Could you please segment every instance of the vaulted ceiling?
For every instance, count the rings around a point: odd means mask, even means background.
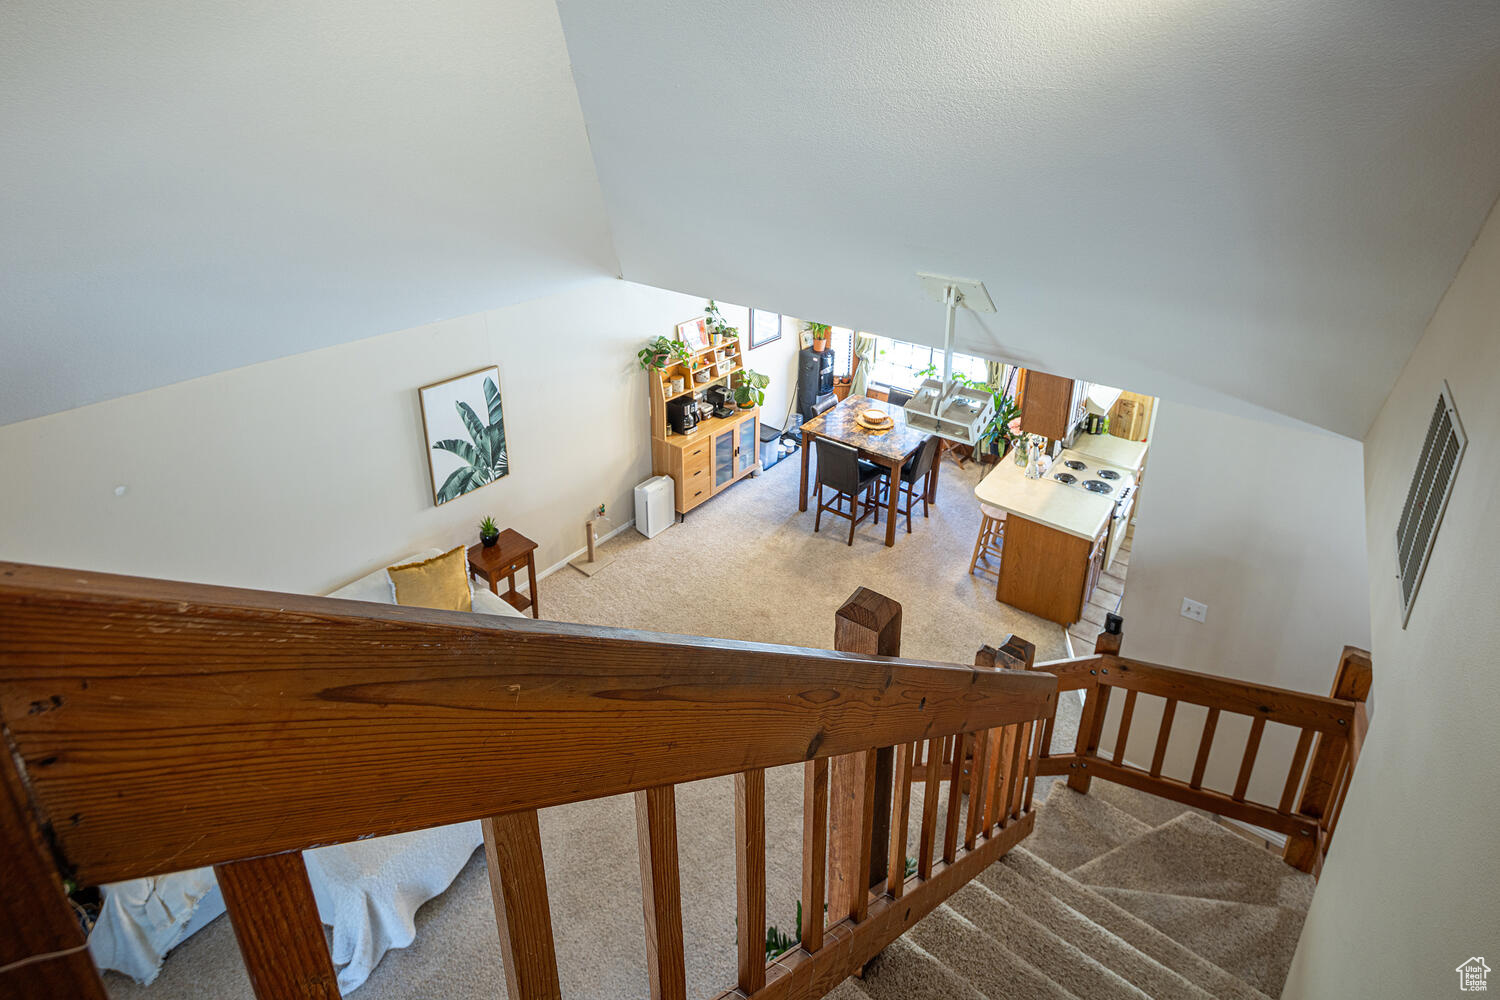
[[[274,357],[536,297],[603,273],[934,344],[941,339],[941,310],[921,296],[918,269],[985,280],[999,312],[960,321],[959,349],[1190,401],[1284,415],[1360,438],[1500,190],[1500,4],[1487,0],[1268,0],[1250,5],[1191,0],[966,0],[944,4],[704,0],[434,0],[90,3],[21,0],[6,7],[0,46],[0,423]]]

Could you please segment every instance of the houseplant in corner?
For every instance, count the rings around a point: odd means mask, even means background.
[[[804,323],[804,331],[810,334],[812,338],[814,351],[821,352],[826,349],[831,329],[829,324],[808,321]]]
[[[769,376],[759,373],[747,368],[741,373],[733,391],[733,395],[740,408],[747,409],[763,404],[765,396],[764,389],[770,382]]]
[[[664,336],[660,336],[638,352],[638,362],[641,369],[663,370],[669,365],[675,362],[685,362],[691,357],[686,345],[680,341],[670,339]]]
[[[501,533],[491,516],[486,516],[479,524],[481,542],[483,547],[487,548],[495,545]]]

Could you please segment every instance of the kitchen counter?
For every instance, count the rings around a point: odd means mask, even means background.
[[[1138,474],[1142,468],[1148,448],[1148,442],[1132,441],[1109,434],[1079,434],[1075,440],[1071,450],[1092,458],[1100,464],[1130,470]]]
[[[975,488],[975,495],[981,502],[1004,510],[1008,513],[1073,536],[1092,541],[1103,531],[1114,509],[1113,499],[1063,485],[1046,477],[1032,481],[1025,478],[1024,468],[1016,465],[1008,454]]]

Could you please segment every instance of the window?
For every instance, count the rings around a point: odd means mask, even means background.
[[[876,358],[869,377],[872,382],[913,392],[923,379],[917,373],[931,366],[941,371],[943,351],[926,346],[908,343],[876,336]],[[985,359],[954,352],[953,371],[980,383],[988,380],[988,367]]]

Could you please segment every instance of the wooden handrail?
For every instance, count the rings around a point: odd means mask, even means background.
[[[508,980],[516,1000],[555,996],[558,990],[536,809],[631,791],[636,797],[648,966],[653,997],[682,997],[685,987],[675,807],[675,784],[736,773],[736,845],[740,924],[738,996],[820,996],[1031,831],[1037,723],[1055,713],[1057,681],[1046,673],[929,663],[899,657],[899,605],[862,590],[839,612],[838,652],[388,606],[0,563],[0,725],[10,753],[0,755],[0,848],[24,903],[0,913],[44,912],[46,935],[0,929],[0,998],[18,983],[90,997],[104,996],[61,897],[62,875],[85,885],[214,864],[259,998],[338,995],[299,851],[312,847],[481,818]],[[807,761],[805,872],[808,929],[802,947],[759,969],[765,927],[764,767]],[[918,774],[913,744],[954,744],[953,777],[965,772],[964,746],[1006,732],[1014,755],[1003,768],[973,767],[967,782],[977,803],[1005,800],[996,822],[976,811],[961,845],[957,779],[938,861],[935,798],[923,808],[921,872],[905,879],[905,823],[914,776],[936,791],[932,767]],[[826,931],[821,917],[823,885],[834,902]],[[846,821],[822,831],[829,803]]]
[[[1092,778],[1103,778],[1289,836],[1284,856],[1289,864],[1314,873],[1319,871],[1368,721],[1363,703],[1372,682],[1369,653],[1347,646],[1330,696],[1326,697],[1155,664],[1120,656],[1122,620],[1112,614],[1093,655],[1039,664],[1058,678],[1059,690],[1083,690],[1087,696],[1073,752],[1056,754],[1045,744],[1037,755],[1041,773],[1068,775],[1068,786],[1087,793]],[[1267,721],[1301,730],[1277,804],[1253,802],[1246,796]],[[1203,788],[1204,775],[1221,715],[1225,713],[1245,715],[1252,721],[1231,791],[1226,792]],[[1161,774],[1178,704],[1184,703],[1208,709],[1190,777],[1187,782]],[[1137,699],[1144,694],[1165,700],[1149,769],[1130,765],[1124,755]],[[1125,697],[1112,753],[1106,759],[1099,751],[1112,690],[1123,689]]]

